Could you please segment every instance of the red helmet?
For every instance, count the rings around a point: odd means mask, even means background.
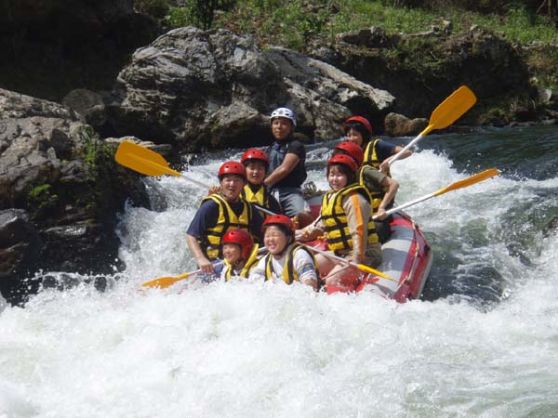
[[[328,168],[330,165],[337,164],[341,164],[347,166],[352,172],[356,173],[357,169],[358,171],[358,166],[355,160],[351,157],[347,155],[343,154],[337,154],[333,156],[328,160]]]
[[[370,135],[374,132],[372,126],[369,121],[365,118],[361,116],[351,116],[353,117],[349,117],[345,122],[345,126],[346,125],[350,123],[358,123],[362,125],[368,131]]]
[[[240,160],[242,164],[246,165],[248,159],[249,160],[257,160],[261,161],[265,163],[266,167],[269,165],[269,159],[267,153],[262,150],[258,148],[250,148],[244,152]]]
[[[225,161],[220,167],[218,173],[218,177],[220,181],[224,175],[231,174],[238,175],[245,179],[246,179],[245,168],[242,164],[236,161]]]
[[[341,150],[354,159],[359,166],[363,163],[364,155],[362,148],[357,144],[351,141],[343,141],[336,145],[334,149]]]
[[[294,225],[292,221],[288,216],[281,214],[271,215],[266,217],[262,225],[262,229],[265,230],[268,226],[275,225],[282,225],[287,228],[287,229],[292,235],[295,229]]]
[[[253,241],[250,233],[245,230],[239,229],[231,229],[225,233],[222,239],[222,244],[235,244],[240,246],[241,250],[241,255],[244,260],[248,259],[253,246]]]

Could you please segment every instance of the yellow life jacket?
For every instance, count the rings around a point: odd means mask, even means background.
[[[282,278],[285,283],[291,284],[295,281],[299,281],[299,272],[294,269],[294,253],[297,249],[301,249],[307,252],[311,257],[313,261],[315,269],[316,277],[319,281],[319,273],[316,267],[316,263],[313,254],[302,245],[294,243],[288,250],[282,272]],[[272,254],[268,253],[265,257],[265,281],[270,280],[273,276]]]
[[[209,260],[214,260],[222,257],[221,241],[225,233],[230,229],[240,229],[249,230],[249,225],[252,220],[252,206],[248,203],[241,199],[243,205],[243,209],[239,217],[237,216],[228,203],[223,197],[218,194],[212,194],[203,199],[202,203],[208,200],[212,200],[219,206],[219,212],[217,222],[214,227],[209,228],[205,231],[206,235],[200,243],[201,248],[204,249],[205,253]]]
[[[322,199],[321,216],[322,222],[325,228],[326,236],[329,249],[335,252],[342,250],[352,250],[353,246],[352,237],[348,226],[347,217],[342,204],[345,197],[358,192],[370,202],[371,197],[365,187],[357,183],[353,183],[338,191],[331,191],[325,194]],[[367,244],[379,243],[379,239],[376,233],[374,222],[370,216],[367,226],[368,236]]]
[[[364,177],[364,173],[366,166],[364,165],[358,169],[357,175],[358,183],[364,187],[365,187],[371,199],[372,210],[372,214],[375,214],[385,195],[386,191],[384,187],[375,188],[371,189],[366,183]]]
[[[369,141],[364,151],[364,156],[363,165],[369,165],[379,170],[382,161],[379,161],[377,153],[376,146],[380,139],[378,138],[373,141]],[[390,178],[391,176],[389,168],[387,174]]]
[[[245,263],[239,274],[233,274],[234,272],[232,266],[228,261],[224,260],[225,270],[224,276],[226,281],[229,281],[231,277],[236,276],[247,278],[249,274],[251,269],[258,261],[258,257],[259,245],[255,244],[252,249],[247,261]]]
[[[256,204],[269,210],[271,209],[269,202],[269,192],[266,187],[262,185],[254,192],[248,183],[246,184],[242,190],[241,193],[242,198],[247,202]]]

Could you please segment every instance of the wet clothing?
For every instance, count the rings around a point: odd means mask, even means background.
[[[261,238],[261,228],[263,221],[262,215],[250,204],[241,199],[233,203],[228,203],[220,194],[212,194],[204,199],[200,207],[191,222],[187,232],[191,236],[195,237],[200,244],[201,249],[209,260],[214,260],[218,258],[222,258],[221,241],[224,234],[230,229],[238,228],[248,230],[252,235],[255,241],[260,242]]]
[[[290,217],[295,216],[304,211],[305,205],[301,187],[307,176],[305,165],[306,151],[302,142],[293,138],[292,135],[281,141],[275,141],[267,150],[270,162],[269,171],[271,173],[280,166],[288,153],[293,153],[299,157],[299,161],[293,170],[287,176],[276,183],[272,186],[271,190],[278,200],[285,214]]]
[[[278,260],[270,254],[260,259],[258,263],[252,270],[250,274],[250,279],[263,280],[282,281],[288,284],[298,281],[314,280],[318,281],[319,275],[312,253],[299,244],[295,243],[289,245],[286,250]]]
[[[248,183],[244,187],[241,193],[241,197],[248,202],[256,204],[265,208],[273,212],[278,214],[283,213],[280,205],[278,201],[267,189],[263,184],[259,186]]]
[[[259,247],[258,245],[254,245],[246,263],[239,269],[235,268],[227,261],[223,259],[223,266],[224,266],[220,272],[220,277],[226,281],[228,281],[233,277],[248,278],[250,272],[253,267],[257,264],[258,260],[258,253]]]

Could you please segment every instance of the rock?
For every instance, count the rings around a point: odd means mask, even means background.
[[[428,126],[428,120],[423,118],[410,119],[403,115],[391,112],[387,115],[384,122],[385,128],[385,134],[393,136],[404,136],[417,135]]]
[[[70,108],[82,116],[86,122],[94,127],[102,127],[106,122],[105,105],[102,96],[98,93],[85,89],[75,89],[68,93],[62,100],[62,104]]]
[[[191,150],[209,146],[217,148],[266,144],[271,141],[268,115],[276,107],[285,105],[293,108],[299,116],[298,130],[311,136],[331,137],[339,134],[339,122],[356,110],[372,115],[385,114],[395,100],[388,92],[367,85],[325,63],[289,50],[275,47],[262,52],[256,47],[253,39],[248,36],[241,37],[225,30],[205,31],[189,27],[173,30],[155,40],[152,44],[135,52],[129,65],[119,73],[117,89],[113,91],[114,102],[108,105],[109,121],[115,131],[122,135],[137,135],[158,143],[165,142],[178,145],[181,150]]]
[[[374,48],[391,48],[397,45],[400,37],[394,35],[388,36],[382,28],[378,27],[372,27],[356,31],[338,34],[336,37],[336,41],[359,47]]]

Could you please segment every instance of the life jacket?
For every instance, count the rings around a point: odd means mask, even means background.
[[[311,257],[314,263],[314,266],[316,266],[315,258],[311,252],[302,245],[296,243],[291,245],[291,246],[287,251],[287,253],[281,276],[284,282],[291,285],[295,281],[299,281],[299,273],[294,268],[294,252],[299,249],[300,249],[308,253]],[[273,272],[272,254],[268,253],[265,257],[265,281],[270,280],[273,276],[274,270]],[[315,268],[316,277],[319,281],[319,273],[316,267]]]
[[[269,147],[267,151],[269,158],[269,173],[273,172],[278,167],[282,164],[287,153],[288,146],[294,139],[292,135],[281,141],[276,141]],[[299,188],[306,179],[307,177],[307,173],[305,167],[305,158],[301,158],[289,175],[277,182],[273,187],[294,187]]]
[[[248,183],[246,184],[242,190],[241,193],[242,198],[247,202],[256,204],[269,210],[271,210],[271,207],[269,201],[270,194],[266,187],[262,185],[254,192]]]
[[[252,250],[247,260],[241,270],[238,274],[234,273],[234,270],[232,266],[228,261],[224,260],[224,266],[225,271],[224,276],[226,281],[229,281],[231,277],[236,276],[247,278],[251,269],[258,261],[259,246],[256,244],[254,244]]]
[[[204,251],[209,260],[214,260],[218,258],[222,258],[221,242],[224,235],[229,229],[240,229],[249,230],[249,225],[252,220],[252,206],[248,203],[241,199],[243,206],[240,216],[237,216],[228,203],[223,197],[218,194],[212,194],[203,199],[202,203],[207,200],[212,200],[219,206],[219,212],[216,225],[207,229],[200,245]]]
[[[376,147],[380,139],[378,138],[373,141],[369,141],[364,151],[364,156],[363,165],[369,165],[379,170],[381,162],[378,158]],[[391,177],[389,168],[386,174]]]
[[[369,195],[370,195],[372,208],[372,213],[375,214],[385,195],[386,191],[384,187],[374,188],[373,189],[369,188],[365,181],[364,177],[364,173],[366,166],[364,165],[359,168],[357,174],[357,178],[358,182],[361,186],[365,187]]]
[[[331,191],[325,194],[322,199],[321,216],[322,222],[325,228],[326,236],[329,249],[335,252],[342,250],[352,250],[353,246],[352,237],[348,225],[346,213],[342,205],[344,198],[354,193],[359,193],[363,196],[370,202],[371,198],[366,188],[360,184],[354,183],[338,191]],[[376,233],[374,222],[370,216],[367,226],[368,236],[367,244],[379,243],[379,239]]]

